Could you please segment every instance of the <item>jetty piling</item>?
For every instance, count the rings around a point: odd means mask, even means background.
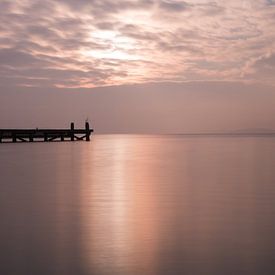
[[[39,128],[33,129],[0,129],[0,143],[5,142],[11,142],[15,143],[18,142],[27,142],[42,141],[47,142],[58,141],[76,141],[83,140],[90,141],[90,136],[93,131],[90,127],[88,122],[85,123],[85,129],[75,129],[73,121],[70,123],[70,129],[37,129]]]
[[[90,141],[90,135],[89,132],[90,134],[89,123],[88,122],[85,123],[86,137],[86,141]]]
[[[70,126],[71,132],[71,141],[74,141],[74,124],[75,123],[71,122],[71,128]]]

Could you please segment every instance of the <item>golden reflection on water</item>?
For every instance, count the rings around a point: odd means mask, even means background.
[[[120,274],[136,274],[143,270],[153,274],[155,251],[153,236],[157,237],[157,230],[156,217],[152,218],[156,211],[154,210],[156,198],[150,184],[144,185],[144,180],[150,177],[150,169],[146,169],[143,163],[136,162],[131,165],[132,154],[137,155],[144,149],[133,139],[114,139],[108,145],[113,149],[106,153],[106,144],[96,140],[94,146],[99,149],[96,154],[91,150],[89,155],[86,160],[86,168],[90,168],[90,174],[85,168],[83,170],[81,183],[85,192],[82,196],[82,202],[84,206],[84,213],[82,222],[84,230],[84,243],[86,254],[86,259],[90,270],[92,270],[97,274],[115,273]],[[104,157],[104,163],[100,162]]]

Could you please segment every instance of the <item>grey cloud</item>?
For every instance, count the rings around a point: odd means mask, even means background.
[[[159,47],[163,50],[169,52],[183,52],[198,53],[202,53],[203,51],[200,47],[189,45],[189,43],[183,43],[185,42],[179,43],[180,42],[174,43],[171,40],[168,44],[168,42],[160,41],[158,44]]]
[[[275,6],[275,1],[273,0],[266,0],[267,5],[271,6]]]
[[[35,56],[18,50],[16,48],[0,49],[0,57],[1,69],[0,74],[3,79],[3,84],[10,80],[10,84],[15,85],[30,84],[37,85],[39,82],[39,86],[44,85],[49,86],[72,81],[72,79],[78,80],[83,78],[88,79],[96,84],[100,82],[102,85],[102,81],[106,81],[111,73],[115,73],[107,70],[101,70],[97,68],[91,69],[93,65],[91,62],[80,62],[70,58],[58,57],[54,57],[50,55],[40,54]],[[77,65],[81,67],[85,67],[85,71],[78,69],[79,70],[65,69],[64,66],[69,65]],[[64,69],[56,69],[59,67]]]
[[[2,0],[0,3],[0,11],[1,9],[2,13],[6,13],[10,11],[12,6],[12,5],[11,1],[6,1]]]
[[[209,61],[205,59],[200,59],[202,60],[196,60],[196,67],[207,70],[216,71],[224,70],[229,69],[233,67],[236,67],[241,65],[240,62],[232,60],[231,62],[227,62],[225,63],[221,62]]]
[[[153,5],[154,1],[150,0],[139,0],[141,1],[135,0],[123,0],[119,1],[105,0],[91,0],[93,1],[85,0],[78,1],[70,0],[61,0],[60,2],[67,6],[75,11],[77,10],[81,10],[85,9],[87,11],[91,12],[94,16],[98,16],[101,15],[102,17],[106,17],[110,14],[113,14],[118,12],[122,10],[133,9],[138,9],[147,8]]]
[[[36,20],[42,20],[51,21],[51,17],[50,19],[49,15],[55,15],[56,13],[56,6],[58,1],[50,0],[46,0],[48,1],[28,1],[26,6],[24,6],[24,14],[28,15],[26,16],[32,15],[30,16]]]
[[[39,65],[45,65],[45,63],[49,63],[47,62],[43,62],[43,64],[42,64],[41,60],[30,54],[21,51],[14,48],[8,48],[6,49],[1,49],[0,52],[0,62],[1,66],[12,66],[27,67]]]
[[[57,52],[57,48],[61,51],[74,51],[83,48],[102,49],[106,46],[104,46],[92,41],[88,41],[87,32],[85,29],[81,29],[81,27],[68,28],[67,30],[62,29],[62,24],[67,25],[74,24],[73,21],[64,21],[59,25],[55,25],[51,27],[47,26],[35,25],[29,25],[25,30],[24,34],[18,35],[19,43],[16,44],[22,48],[31,47],[28,49],[39,50],[46,53],[53,52]],[[35,42],[30,41],[29,37],[35,36],[42,40],[41,41]],[[44,41],[49,45],[43,46]],[[62,36],[60,34],[62,30]]]
[[[217,2],[209,2],[205,4],[193,4],[192,7],[199,11],[202,16],[212,16],[221,15],[225,12],[225,8],[220,5],[219,6]]]
[[[176,12],[180,12],[186,10],[189,6],[190,5],[183,1],[175,2],[164,0],[160,0],[158,4],[161,9],[168,11]]]
[[[267,81],[273,81],[275,73],[275,53],[274,53],[267,56],[261,58],[256,61],[252,66],[254,73],[252,76],[255,77],[255,75],[261,78],[263,78]]]
[[[50,27],[57,29],[61,31],[66,31],[78,29],[83,29],[83,25],[85,25],[86,21],[80,18],[70,17],[71,18],[63,17],[61,18],[54,18],[52,22],[50,23]]]
[[[169,52],[169,51],[181,53],[184,52],[189,52],[193,54],[197,54],[205,52],[201,43],[203,40],[202,34],[198,31],[194,30],[190,30],[178,29],[172,33],[170,32],[162,33],[160,36],[160,40],[157,41],[158,45],[158,47],[162,50]]]
[[[19,42],[15,43],[16,47],[16,48],[20,48],[22,50],[26,52],[42,52],[45,54],[49,54],[47,55],[53,54],[57,54],[58,52],[58,51],[55,47],[50,45],[44,46],[39,44],[32,41],[26,40],[22,40]],[[10,42],[9,44],[11,44]]]
[[[95,24],[98,29],[105,30],[113,30],[116,24],[115,22],[108,22],[104,21],[106,22],[99,22]]]
[[[97,70],[83,71],[77,70],[61,69],[45,68],[39,67],[41,68],[33,68],[27,69],[23,71],[16,68],[5,69],[5,73],[0,71],[1,76],[0,77],[2,80],[1,85],[12,81],[14,85],[21,86],[28,85],[40,87],[51,87],[60,85],[69,86],[79,86],[79,81],[84,80],[88,83],[96,85],[104,83],[113,72],[104,70],[104,71]]]
[[[257,61],[255,65],[256,66],[263,66],[269,68],[271,68],[275,69],[275,53],[274,53],[270,55],[262,58]]]
[[[129,37],[134,38],[138,40],[153,41],[157,42],[164,34],[163,32],[161,33],[155,32],[150,32],[137,25],[131,24],[127,24],[120,27],[119,30],[122,34]]]
[[[35,25],[31,25],[27,27],[25,31],[29,34],[32,35],[36,35],[42,37],[44,37],[48,39],[60,39],[60,35],[58,35],[58,34],[55,30],[51,29],[47,26]]]

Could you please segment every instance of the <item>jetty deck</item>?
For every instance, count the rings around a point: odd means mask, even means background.
[[[90,141],[90,136],[93,131],[90,127],[88,122],[85,123],[85,129],[74,129],[74,124],[72,121],[70,129],[37,129],[39,128],[33,129],[0,129],[0,142],[27,142],[42,141],[46,142],[57,141],[74,141],[83,140]]]

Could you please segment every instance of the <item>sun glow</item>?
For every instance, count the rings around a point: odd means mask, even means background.
[[[126,60],[138,60],[138,56],[134,55],[131,55],[126,52],[124,52],[121,50],[88,50],[90,51],[85,51],[84,50],[83,55],[90,57],[93,57],[97,59],[109,59]]]
[[[141,57],[135,53],[137,46],[134,40],[128,37],[124,36],[117,32],[113,31],[102,30],[98,31],[91,32],[90,39],[91,42],[95,43],[100,46],[95,49],[85,49],[81,51],[82,55],[99,59],[105,59],[128,60],[139,60]]]

